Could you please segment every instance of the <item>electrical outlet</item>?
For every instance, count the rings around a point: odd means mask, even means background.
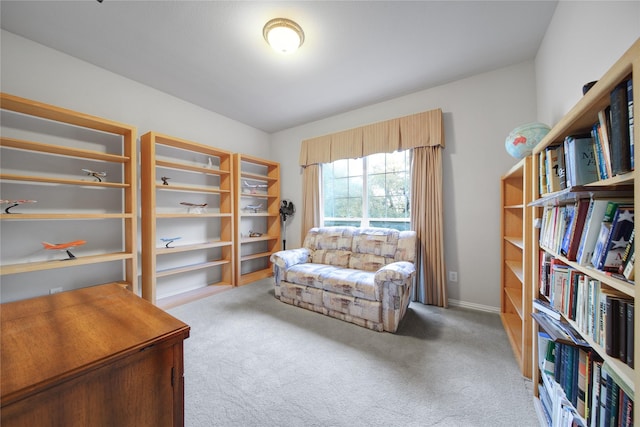
[[[450,283],[451,282],[457,282],[458,280],[458,273],[454,271],[449,271],[448,275]]]
[[[58,293],[63,292],[63,287],[55,287],[57,288],[52,288],[49,290],[49,294],[54,294]]]

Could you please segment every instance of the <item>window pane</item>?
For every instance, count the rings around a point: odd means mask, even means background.
[[[385,173],[385,163],[386,153],[377,153],[379,154],[374,154],[367,156],[367,174],[380,173]]]
[[[347,177],[349,169],[348,166],[349,165],[348,160],[344,159],[345,160],[339,160],[335,161],[331,164],[333,167],[333,173],[335,178]]]
[[[362,157],[357,159],[349,159],[348,162],[349,172],[349,176],[362,176],[363,174],[363,161]]]
[[[363,179],[361,175],[356,177],[351,177],[347,180],[349,181],[348,188],[348,193],[349,197],[357,197],[361,200],[363,192]]]
[[[410,151],[374,154],[364,159],[346,159],[323,165],[323,189],[325,212],[325,225],[349,225],[360,226],[361,224],[405,230],[410,229]],[[366,194],[367,207],[363,207],[363,201]],[[362,173],[365,167],[367,172],[366,180]]]

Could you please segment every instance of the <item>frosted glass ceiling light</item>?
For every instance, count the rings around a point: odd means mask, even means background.
[[[263,29],[263,36],[270,46],[279,53],[289,54],[294,52],[304,43],[304,33],[301,27],[294,21],[284,18],[275,18],[266,23]]]

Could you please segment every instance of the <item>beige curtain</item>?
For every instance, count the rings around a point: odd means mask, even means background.
[[[322,203],[320,169],[320,164],[347,158],[358,158],[372,154],[400,150],[413,149],[412,171],[411,218],[412,227],[418,234],[418,256],[416,264],[418,275],[414,292],[414,299],[426,304],[447,306],[443,243],[442,170],[442,151],[445,145],[441,109],[436,109],[306,140],[302,142],[299,163],[304,169],[303,176],[302,237],[313,227],[322,225]]]
[[[322,216],[323,206],[322,208],[321,181],[320,172],[321,168],[319,164],[313,164],[304,167],[303,172],[303,194],[302,209],[301,236],[303,239],[311,228],[322,225]]]
[[[427,304],[448,307],[445,274],[443,235],[443,207],[442,184],[442,147],[438,146],[414,148],[412,155],[411,224],[417,234],[418,242],[416,266],[417,272],[416,286],[414,290],[414,300]]]

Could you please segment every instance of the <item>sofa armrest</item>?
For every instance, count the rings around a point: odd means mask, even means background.
[[[379,269],[375,274],[375,283],[394,282],[404,282],[410,280],[415,273],[415,267],[413,263],[405,261],[398,261],[386,265]]]
[[[274,277],[277,286],[283,278],[286,271],[293,266],[297,264],[306,263],[310,261],[311,255],[310,250],[306,248],[300,248],[296,249],[284,250],[273,253],[270,257],[270,260],[273,264]]]
[[[382,312],[383,330],[390,332],[396,332],[400,322],[404,316],[410,301],[412,290],[413,280],[416,271],[413,263],[405,261],[399,261],[384,266],[376,272],[374,278],[376,285],[380,287],[382,291]]]

